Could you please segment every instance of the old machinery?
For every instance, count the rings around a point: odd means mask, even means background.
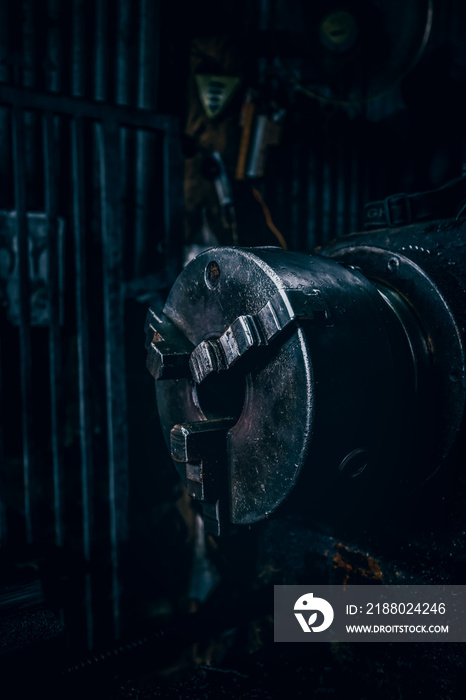
[[[250,526],[280,514],[298,513],[328,525],[364,522],[376,508],[399,509],[427,484],[449,474],[463,418],[465,401],[465,363],[464,354],[466,267],[464,263],[465,224],[458,221],[381,230],[350,236],[315,255],[287,252],[277,248],[214,248],[201,254],[185,268],[173,286],[163,310],[150,309],[146,323],[148,367],[155,379],[158,408],[165,437],[175,464],[192,498],[201,504],[207,531],[216,535]]]

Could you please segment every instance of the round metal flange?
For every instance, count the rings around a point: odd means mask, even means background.
[[[330,257],[344,264],[358,269],[378,286],[383,295],[385,289],[393,290],[410,308],[422,329],[432,360],[432,367],[429,402],[434,419],[436,438],[434,452],[431,459],[432,473],[437,471],[443,460],[448,456],[460,430],[463,421],[466,402],[466,374],[465,355],[459,326],[448,304],[440,290],[426,272],[415,262],[401,253],[375,246],[367,245],[347,246],[341,245],[324,253]]]

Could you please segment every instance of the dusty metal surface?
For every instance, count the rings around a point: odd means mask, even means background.
[[[349,509],[368,508],[383,487],[396,499],[396,492],[426,482],[450,453],[463,418],[465,395],[464,348],[459,316],[448,304],[448,280],[439,279],[440,290],[406,250],[378,248],[368,233],[356,244],[349,238],[322,256],[299,255],[271,248],[253,249],[215,248],[197,257],[181,274],[162,312],[149,312],[147,327],[148,368],[157,380],[158,406],[166,438],[179,471],[188,484],[196,468],[206,490],[212,471],[205,466],[217,449],[206,436],[198,450],[188,444],[201,429],[223,434],[224,458],[216,460],[216,479],[223,481],[228,492],[198,499],[218,513],[218,533],[227,525],[250,525],[274,514],[281,507],[302,510],[318,520],[343,521]],[[315,503],[309,508],[303,493],[318,493],[324,504]],[[424,229],[410,231],[410,241],[418,240]],[[458,305],[462,297],[456,295],[451,304]]]

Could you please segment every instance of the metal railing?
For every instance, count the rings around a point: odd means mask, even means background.
[[[86,561],[91,560],[96,534],[94,504],[95,468],[94,429],[92,400],[91,355],[96,352],[94,330],[102,318],[103,332],[99,331],[104,372],[108,508],[108,533],[111,557],[111,601],[115,636],[120,635],[122,607],[121,571],[123,551],[128,541],[128,506],[129,476],[125,351],[125,250],[127,233],[124,229],[126,193],[122,190],[132,183],[127,174],[128,135],[155,134],[160,147],[154,150],[154,158],[158,158],[157,177],[153,184],[155,198],[163,207],[162,230],[148,233],[156,238],[163,268],[161,273],[169,284],[178,271],[182,228],[182,161],[177,123],[173,117],[158,115],[149,110],[112,105],[0,84],[0,103],[3,115],[7,110],[11,121],[11,146],[14,188],[14,209],[19,297],[19,353],[25,542],[31,544],[43,538],[43,519],[40,514],[43,487],[40,482],[45,468],[38,468],[37,430],[34,424],[37,416],[33,371],[34,347],[31,317],[31,243],[27,185],[26,122],[34,118],[39,126],[37,140],[42,145],[43,191],[47,256],[49,395],[41,400],[42,411],[50,411],[50,438],[53,491],[53,521],[55,545],[62,548],[66,541],[69,518],[66,508],[64,489],[67,467],[64,448],[64,440],[69,374],[64,372],[63,303],[68,311],[66,340],[76,337],[77,386],[79,422],[82,553]],[[87,574],[85,599],[88,643],[92,646],[93,607],[91,577]],[[7,543],[8,488],[3,488],[0,497],[0,542]],[[90,245],[98,236],[102,268],[96,267]],[[92,298],[91,276],[102,279],[101,297]],[[69,201],[59,198],[63,188],[62,178],[69,178]],[[59,218],[64,219],[66,236],[65,255],[59,230]],[[58,159],[69,164],[69,171],[58,174]],[[99,196],[95,202],[89,181],[94,179],[94,190]],[[70,311],[70,298],[74,298],[74,309]],[[63,148],[68,149],[68,158],[63,157]],[[138,254],[144,252],[138,240]]]

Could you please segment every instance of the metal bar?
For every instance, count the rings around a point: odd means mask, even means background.
[[[36,34],[34,18],[34,0],[23,0],[22,5],[22,85],[30,87],[34,86],[36,81],[36,62],[34,59],[36,38]]]
[[[11,178],[10,165],[11,159],[10,113],[8,109],[2,108],[0,111],[0,190],[3,194],[0,198],[0,205],[6,208],[6,202],[10,192]],[[0,82],[9,82],[10,78],[9,51],[10,38],[8,29],[9,9],[7,3],[1,1],[0,6]]]
[[[22,67],[22,85],[26,88],[35,88],[37,79],[36,63],[35,56],[36,50],[35,11],[34,0],[23,0],[22,5],[22,59],[21,63]],[[35,179],[37,171],[37,145],[35,135],[36,123],[36,115],[28,111],[24,115],[24,133],[25,145],[26,167],[25,175],[27,188]],[[31,201],[30,206],[36,203]],[[31,192],[33,198],[35,193]]]
[[[159,29],[160,0],[140,0],[140,9],[138,77],[138,107],[141,108],[156,110],[157,106],[157,91],[159,75],[159,48],[160,44]]]
[[[79,98],[40,92],[23,88],[0,84],[0,104],[13,105],[21,109],[47,111],[74,116],[78,116],[104,122],[114,122],[128,127],[158,131],[170,131],[176,119],[169,115],[158,115],[149,110],[128,107],[121,105],[113,105],[83,100]]]
[[[73,195],[73,209],[75,268],[78,371],[81,466],[81,477],[83,520],[83,552],[86,560],[90,562],[92,551],[93,521],[92,495],[93,471],[92,434],[90,397],[90,368],[89,319],[86,295],[87,274],[85,230],[84,163],[83,159],[84,145],[82,120],[78,118],[71,122],[72,171]],[[93,648],[92,601],[89,576],[86,585],[86,610],[88,647]]]
[[[29,278],[29,266],[28,233],[26,211],[26,167],[24,115],[23,111],[15,106],[12,111],[13,161],[14,194],[16,214],[16,235],[18,247],[19,287],[19,307],[20,325],[19,329],[20,351],[22,419],[23,463],[24,478],[26,539],[29,544],[37,537],[35,498],[37,491],[34,487],[35,468],[34,457],[32,416],[33,412],[32,393],[32,377]]]
[[[60,16],[60,0],[47,0],[47,10],[50,23],[47,32],[47,42],[46,51],[47,58],[46,81],[46,89],[55,92],[61,90],[62,76],[61,45],[61,33],[58,25],[58,21]]]
[[[60,320],[60,286],[58,226],[57,217],[57,184],[55,154],[56,154],[53,117],[50,113],[45,113],[43,119],[44,173],[45,193],[45,207],[47,222],[48,264],[49,306],[49,347],[50,369],[51,423],[51,435],[53,466],[55,541],[58,547],[64,544],[63,489],[63,446],[62,431],[63,421],[62,362]]]
[[[133,88],[130,54],[131,28],[131,5],[130,0],[118,0],[117,7],[116,48],[116,102],[120,105],[130,105],[130,94],[133,94]],[[129,154],[131,145],[134,141],[135,135],[129,133],[127,129],[121,128],[120,134],[121,180],[121,184],[125,205],[122,211],[122,225],[127,233],[126,242],[134,240],[133,232],[128,225],[128,218],[131,222],[132,227],[134,224],[134,216],[128,217],[129,185],[134,180],[133,171],[129,166],[130,159]],[[133,255],[127,255],[132,264]],[[133,164],[133,158],[130,163]]]
[[[2,336],[0,332],[0,547],[7,545],[7,529],[6,506],[6,477],[5,472],[6,464],[4,446],[4,439],[3,406],[1,400],[3,393],[2,387],[3,385],[3,372],[2,349]]]
[[[140,0],[139,31],[138,84],[138,108],[156,110],[156,94],[158,78],[158,60],[157,49],[158,43],[156,33],[158,26],[158,19],[159,3],[152,0]],[[153,136],[138,130],[136,144],[135,210],[135,227],[134,238],[135,242],[134,265],[134,277],[142,277],[147,270],[147,245],[148,213],[150,197],[150,192],[149,188],[151,183],[150,169],[154,159],[151,151],[153,147]]]
[[[129,97],[131,84],[130,61],[130,21],[131,17],[129,0],[118,0],[117,5],[117,30],[116,53],[116,102],[120,105],[127,105],[130,101]]]
[[[108,99],[108,29],[108,9],[107,0],[95,0],[95,69],[94,73],[95,77],[94,92],[95,100],[104,101]]]
[[[103,275],[106,383],[109,475],[110,535],[111,542],[113,611],[115,637],[119,637],[121,628],[121,601],[122,595],[121,558],[128,536],[128,455],[126,402],[123,269],[123,244],[120,217],[120,176],[119,129],[113,122],[98,126],[98,140],[100,167],[103,258]]]
[[[71,49],[71,91],[74,96],[81,97],[85,94],[85,70],[86,60],[85,37],[84,0],[72,0],[72,26]]]

